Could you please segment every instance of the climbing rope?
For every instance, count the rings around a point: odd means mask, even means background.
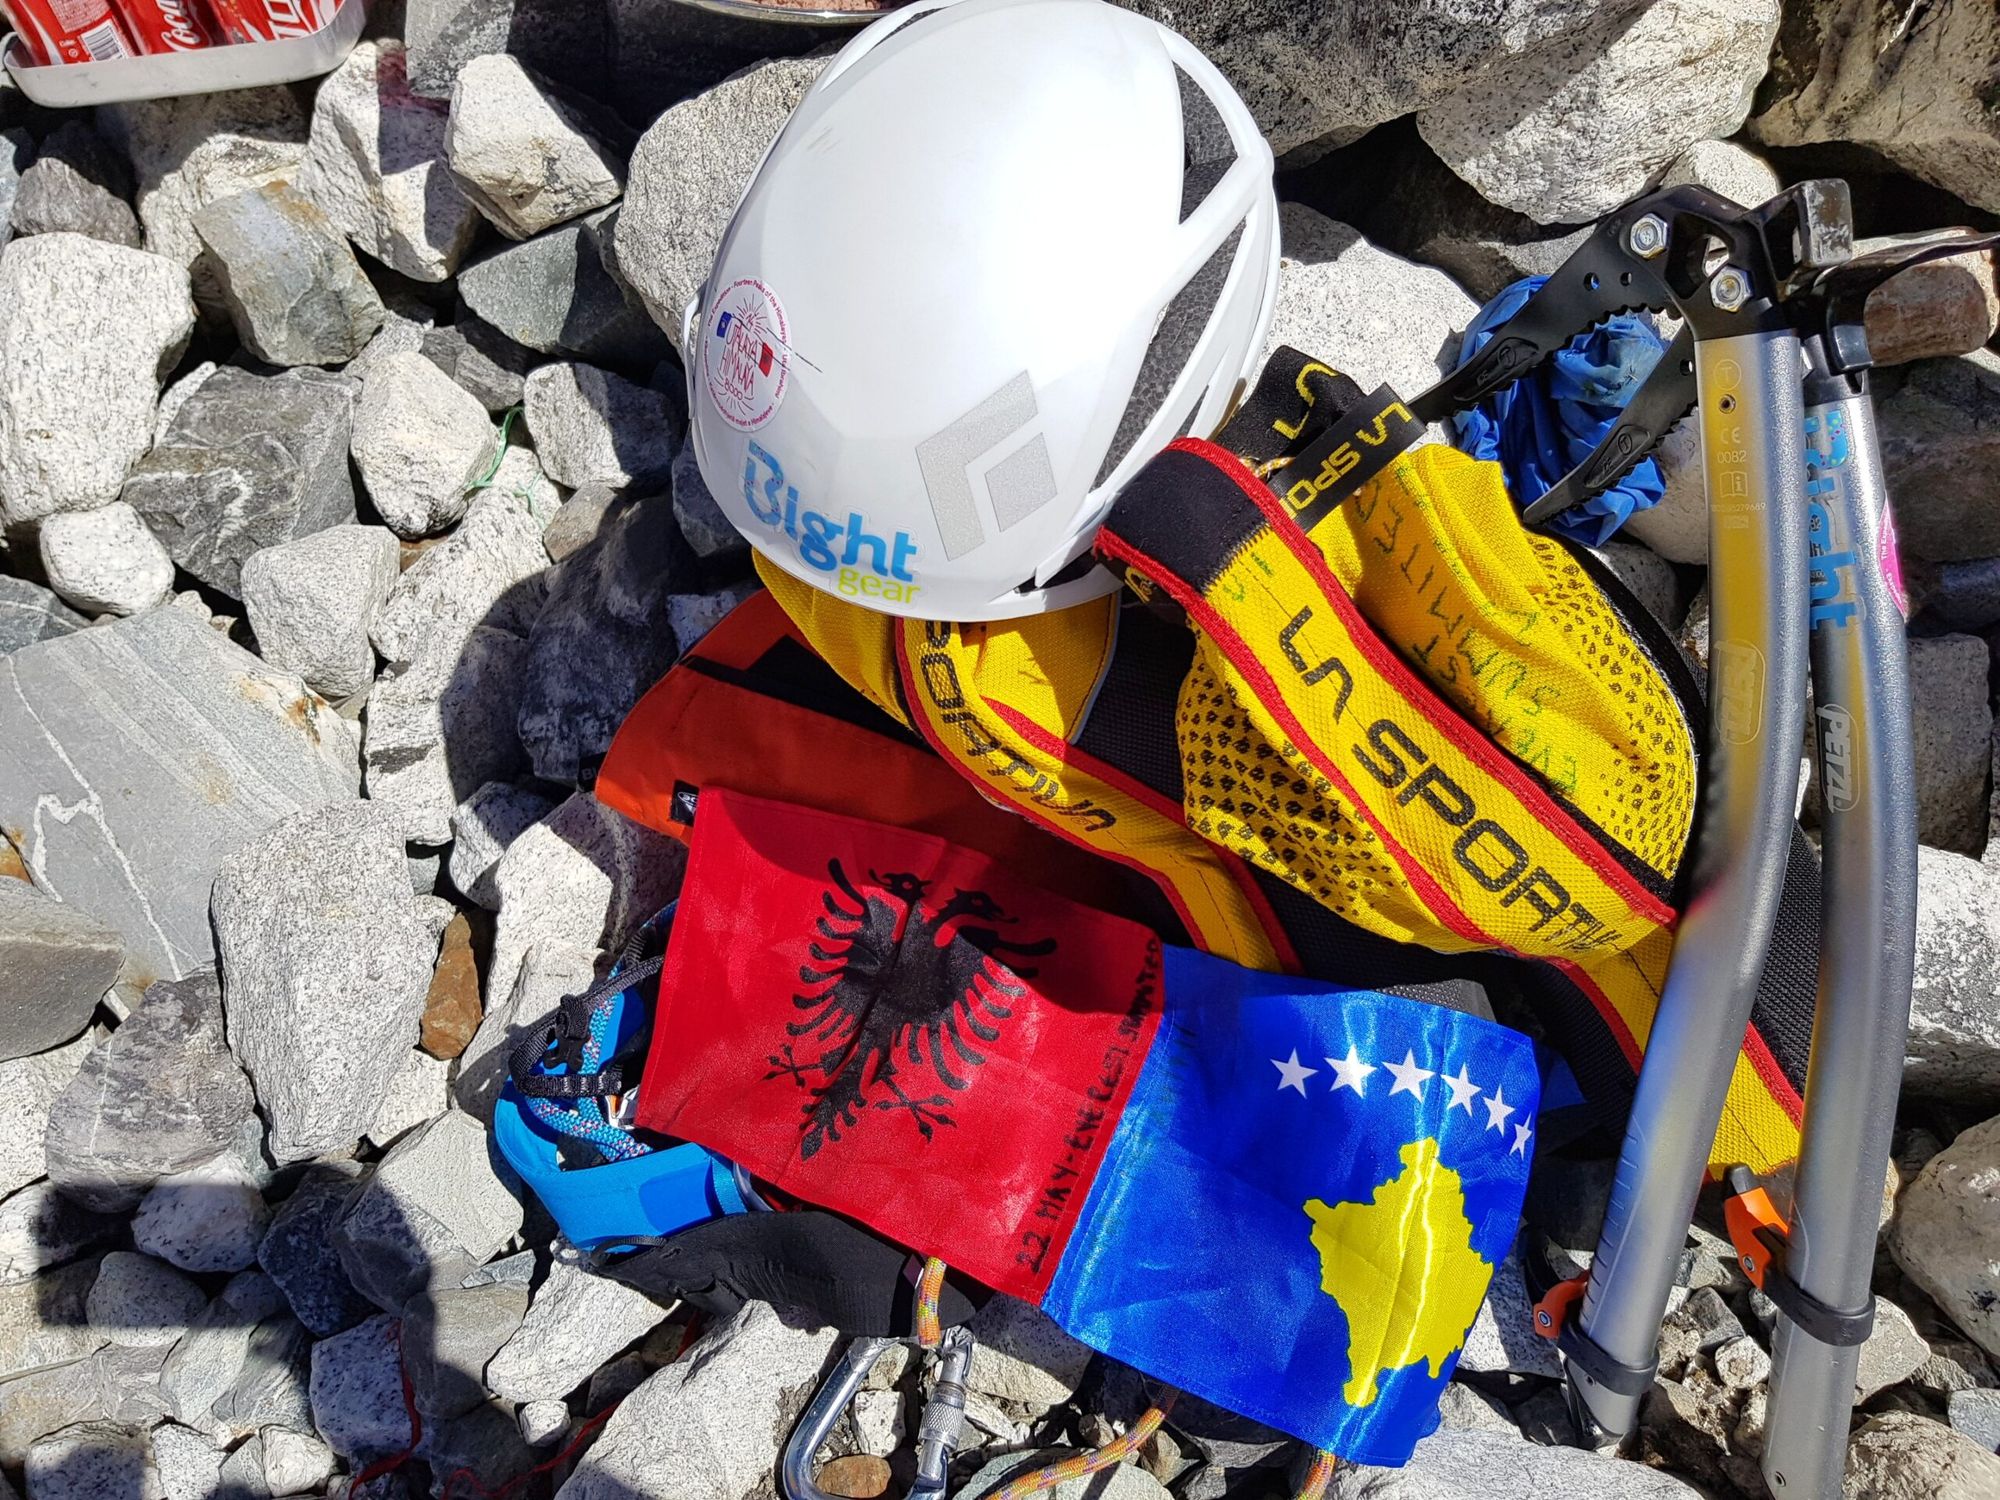
[[[916,1336],[920,1346],[927,1349],[937,1347],[942,1341],[942,1331],[938,1315],[938,1304],[946,1269],[941,1259],[934,1256],[926,1259],[918,1282],[915,1317]]]
[[[1322,1450],[1316,1454],[1305,1478],[1296,1494],[1295,1500],[1322,1500],[1339,1462],[1332,1453]]]

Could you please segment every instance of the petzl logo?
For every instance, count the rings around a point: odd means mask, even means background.
[[[1858,801],[1852,715],[1848,710],[1838,704],[1827,704],[1817,707],[1818,735],[1824,799],[1829,810],[1844,812],[1852,810]]]
[[[917,457],[947,559],[956,559],[980,547],[987,539],[973,489],[973,463],[1005,442],[1038,416],[1038,407],[1029,376],[1024,370],[992,395],[916,447]],[[1046,443],[1039,433],[984,472],[987,493],[1000,530],[1007,530],[1045,506],[1058,492]]]

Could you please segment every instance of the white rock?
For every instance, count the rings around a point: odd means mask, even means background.
[[[1418,1444],[1407,1468],[1339,1464],[1326,1491],[1328,1500],[1494,1500],[1502,1493],[1510,1500],[1698,1500],[1707,1493],[1662,1470],[1576,1448],[1538,1445],[1515,1435],[1442,1428]]]
[[[1914,763],[1917,788],[1919,840],[1922,844],[1971,855],[1984,845],[1987,819],[1987,790],[1992,758],[1993,715],[1988,705],[1989,652],[1985,641],[1975,636],[1951,635],[1910,640],[1909,655]]]
[[[755,580],[749,580],[706,595],[671,595],[668,600],[668,621],[678,651],[685,655],[712,629],[762,587]]]
[[[175,418],[186,401],[217,368],[215,361],[204,361],[177,378],[162,390],[155,417],[153,443],[156,447],[163,441]]]
[[[545,946],[554,951],[617,950],[634,927],[655,915],[677,892],[685,861],[684,845],[645,828],[597,802],[588,793],[577,793],[512,843],[494,869],[493,882],[500,903],[488,992],[489,1011],[509,994],[529,948]]]
[[[1041,1413],[1072,1398],[1092,1356],[1090,1349],[1069,1336],[1039,1309],[1006,1295],[997,1295],[975,1315],[969,1327],[976,1344],[966,1382],[967,1388]]]
[[[225,1454],[218,1450],[207,1434],[173,1423],[166,1423],[152,1430],[149,1436],[154,1464],[167,1500],[212,1500],[219,1487]]]
[[[1698,424],[1684,420],[1665,440],[1655,454],[1666,490],[1657,505],[1634,514],[1627,522],[1622,534],[1643,543],[1668,561],[1705,565],[1708,559],[1709,521]]]
[[[224,985],[230,1045],[251,1076],[270,1129],[267,1147],[279,1164],[350,1148],[371,1123],[385,1087],[415,1042],[436,948],[416,918],[399,823],[387,812],[358,803],[290,818],[242,849],[217,875],[212,905]]]
[[[537,575],[549,565],[539,525],[513,493],[481,490],[454,531],[422,554],[396,581],[372,620],[371,636],[376,647],[389,662],[414,662],[431,653],[455,654],[476,625],[525,636],[543,600]]]
[[[1898,1264],[1960,1328],[1990,1354],[2000,1354],[2000,1119],[1993,1119],[1960,1134],[1942,1153],[1932,1159],[1902,1193],[1888,1243]]]
[[[270,1426],[261,1432],[264,1481],[273,1496],[278,1497],[314,1492],[331,1476],[336,1462],[335,1456],[328,1446],[312,1435]]]
[[[142,1200],[132,1226],[134,1243],[140,1250],[189,1272],[240,1271],[254,1264],[270,1215],[260,1192],[240,1163],[225,1155],[210,1163],[160,1180]]]
[[[687,1357],[661,1369],[624,1400],[557,1495],[557,1500],[627,1500],[636,1495],[686,1495],[711,1500],[742,1500],[770,1486],[772,1458],[780,1440],[818,1385],[821,1369],[838,1338],[831,1329],[800,1330],[787,1325],[768,1305],[752,1302],[726,1323],[710,1330]]]
[[[487,217],[511,238],[522,239],[616,201],[623,191],[623,169],[614,151],[597,138],[580,112],[555,90],[531,74],[514,57],[501,53],[475,58],[461,72],[453,88],[444,150],[454,177]]]
[[[213,1407],[232,1389],[245,1370],[258,1325],[283,1311],[285,1301],[275,1281],[260,1271],[244,1271],[231,1278],[220,1294],[193,1319],[186,1333],[174,1345],[161,1375],[161,1392],[174,1419],[203,1431],[220,1431]]]
[[[197,1284],[160,1260],[129,1252],[115,1251],[105,1256],[86,1302],[91,1329],[116,1344],[139,1347],[172,1345],[186,1332],[190,1322],[208,1302]]]
[[[1279,210],[1283,253],[1276,310],[1264,354],[1288,344],[1329,362],[1368,390],[1385,382],[1407,397],[1428,387],[1454,362],[1460,331],[1477,313],[1479,305],[1445,274],[1376,248],[1357,232],[1301,205],[1284,203]]]
[[[1731,135],[1746,117],[1779,23],[1779,0],[1728,6],[1719,0],[1660,0],[1642,10],[1606,9],[1594,23],[1511,61],[1497,64],[1417,113],[1418,130],[1440,157],[1487,199],[1544,224],[1587,222],[1637,195],[1689,145]],[[1578,133],[1581,120],[1589,121],[1587,137]]]
[[[297,184],[356,245],[396,270],[419,281],[440,282],[451,274],[476,233],[480,217],[452,180],[444,161],[446,111],[439,103],[413,95],[408,89],[401,43],[386,39],[362,42],[319,87],[314,106],[307,161]]]
[[[516,443],[507,447],[489,486],[493,493],[509,496],[523,507],[545,534],[564,503],[563,492],[546,473],[532,447]]]
[[[1855,1403],[1860,1404],[1910,1378],[1932,1355],[1929,1344],[1916,1330],[1908,1314],[1885,1297],[1877,1297],[1875,1322],[1868,1338],[1861,1347],[1857,1369]]]
[[[86,1259],[0,1289],[0,1379],[8,1379],[45,1366],[63,1366],[81,1361],[108,1344],[108,1338],[88,1325],[88,1297],[100,1273],[100,1260]]]
[[[609,1278],[593,1274],[575,1262],[575,1252],[560,1242],[546,1282],[538,1289],[520,1328],[486,1367],[486,1383],[497,1395],[519,1402],[561,1399],[584,1382],[595,1370],[666,1319],[666,1310],[642,1293]]]
[[[1872,1418],[1850,1436],[1844,1494],[1856,1500],[1987,1500],[2000,1492],[2000,1458],[1947,1426],[1911,1412],[1898,1409]]]
[[[472,484],[483,476],[498,454],[498,434],[482,404],[421,354],[396,354],[382,361],[368,373],[355,409],[351,451],[376,508],[390,528],[405,537],[427,536],[451,525],[466,513]]]
[[[71,1428],[34,1444],[23,1464],[27,1500],[156,1500],[180,1500],[164,1490],[146,1435],[112,1424],[89,1423]]]
[[[902,1394],[892,1390],[882,1391],[861,1391],[853,1400],[851,1411],[859,1452],[883,1458],[892,1457],[901,1447],[907,1434],[907,1422]]]
[[[10,525],[64,511],[85,510],[114,501],[130,468],[150,447],[161,382],[187,344],[195,315],[184,270],[157,256],[73,234],[59,233],[16,240],[0,251],[0,522]]]
[[[1719,140],[1699,140],[1682,153],[1667,170],[1658,185],[1662,188],[1696,184],[1746,207],[1758,206],[1777,193],[1782,185],[1775,170],[1761,157],[1734,142]]]
[[[382,526],[340,525],[254,552],[241,568],[241,590],[246,613],[263,659],[300,676],[312,688],[332,699],[345,698],[367,687],[373,678],[375,658],[368,635],[376,612],[398,580],[399,548],[394,534]]]
[[[305,159],[307,121],[294,90],[281,86],[106,105],[99,112],[99,123],[123,144],[133,163],[137,180],[136,208],[146,234],[146,249],[193,271],[197,299],[219,317],[224,316],[221,293],[212,268],[202,264],[203,246],[193,224],[194,215],[209,203],[266,182],[293,177]]]
[[[563,1401],[551,1399],[526,1402],[518,1408],[517,1419],[522,1438],[531,1448],[549,1447],[559,1441],[568,1432],[570,1415],[567,1406]]]
[[[555,803],[535,791],[499,782],[484,783],[453,812],[451,823],[452,844],[448,866],[453,884],[465,898],[489,910],[498,910],[499,897],[492,883],[493,872],[505,850],[527,829],[552,812]]]
[[[486,780],[510,776],[526,766],[516,727],[520,691],[528,654],[527,641],[505,631],[477,625],[452,649],[442,643],[412,663],[394,665],[379,679],[368,701],[365,753],[369,797],[400,817],[406,840],[435,846],[450,840],[450,820],[458,802]]]
[[[678,346],[683,309],[708,275],[728,221],[749,178],[766,149],[827,63],[825,58],[786,58],[762,62],[665,111],[641,138],[632,157],[627,192],[615,232],[618,264],[656,322]]]
[[[30,1056],[0,1061],[0,1195],[9,1194],[46,1175],[45,1136],[51,1104],[76,1076],[95,1040],[88,1032],[67,1045]]]
[[[525,417],[543,467],[556,482],[572,489],[597,482],[622,487],[640,479],[663,481],[669,476],[682,425],[678,404],[667,396],[590,365],[557,362],[530,372],[525,385]]]
[[[1971,1098],[1988,1104],[2000,1102],[2000,874],[1962,855],[1918,847],[1918,898],[1915,966],[1904,1078],[1904,1090],[1913,1097]]]
[[[1727,1341],[1716,1349],[1712,1356],[1717,1374],[1725,1386],[1733,1390],[1747,1390],[1767,1380],[1771,1370],[1771,1357],[1754,1338],[1744,1335]]]
[[[310,1391],[313,1424],[331,1450],[350,1461],[371,1459],[399,1451],[412,1440],[410,1424],[403,1400],[398,1351],[398,1320],[387,1314],[378,1314],[351,1329],[316,1343],[312,1348]]]
[[[27,1282],[41,1272],[75,1259],[94,1246],[111,1240],[123,1228],[123,1217],[95,1213],[71,1202],[47,1179],[32,1183],[0,1201],[0,1287]]]
[[[507,1244],[524,1222],[518,1183],[497,1171],[484,1126],[464,1113],[452,1111],[402,1138],[384,1159],[368,1184],[347,1206],[334,1236],[342,1266],[353,1286],[384,1309],[399,1309],[417,1292],[428,1287],[455,1286]]]
[[[414,1047],[386,1086],[382,1101],[365,1136],[376,1147],[387,1147],[406,1132],[444,1114],[449,1106],[449,1061],[440,1061]]]
[[[127,616],[163,603],[174,583],[174,564],[167,551],[129,504],[116,501],[93,510],[59,513],[45,519],[39,530],[40,557],[51,588],[65,601],[88,613]]]

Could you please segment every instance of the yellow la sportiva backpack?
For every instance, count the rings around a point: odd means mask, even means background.
[[[1076,844],[1152,876],[1193,944],[1247,966],[1384,989],[1476,979],[1505,1014],[1554,1045],[1607,1125],[1623,1122],[1671,953],[1679,874],[1688,863],[1704,705],[1695,675],[1661,627],[1586,549],[1521,526],[1497,466],[1437,445],[1403,451],[1307,532],[1297,517],[1314,499],[1313,476],[1288,476],[1286,462],[1363,399],[1351,380],[1284,349],[1215,443],[1184,438],[1154,460],[1120,496],[1097,541],[1098,559],[1123,573],[1131,592],[1020,620],[977,625],[902,619],[862,609],[761,566],[759,572],[799,629],[846,681],[925,740],[987,796]],[[1817,951],[1818,862],[1795,837],[1776,938],[1710,1161],[1767,1171],[1796,1155]]]

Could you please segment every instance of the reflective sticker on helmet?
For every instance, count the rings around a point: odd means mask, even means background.
[[[788,381],[790,351],[788,326],[782,305],[769,287],[757,279],[737,279],[715,299],[708,316],[700,357],[704,383],[719,415],[734,428],[745,432],[758,430],[771,420],[782,402]]]

